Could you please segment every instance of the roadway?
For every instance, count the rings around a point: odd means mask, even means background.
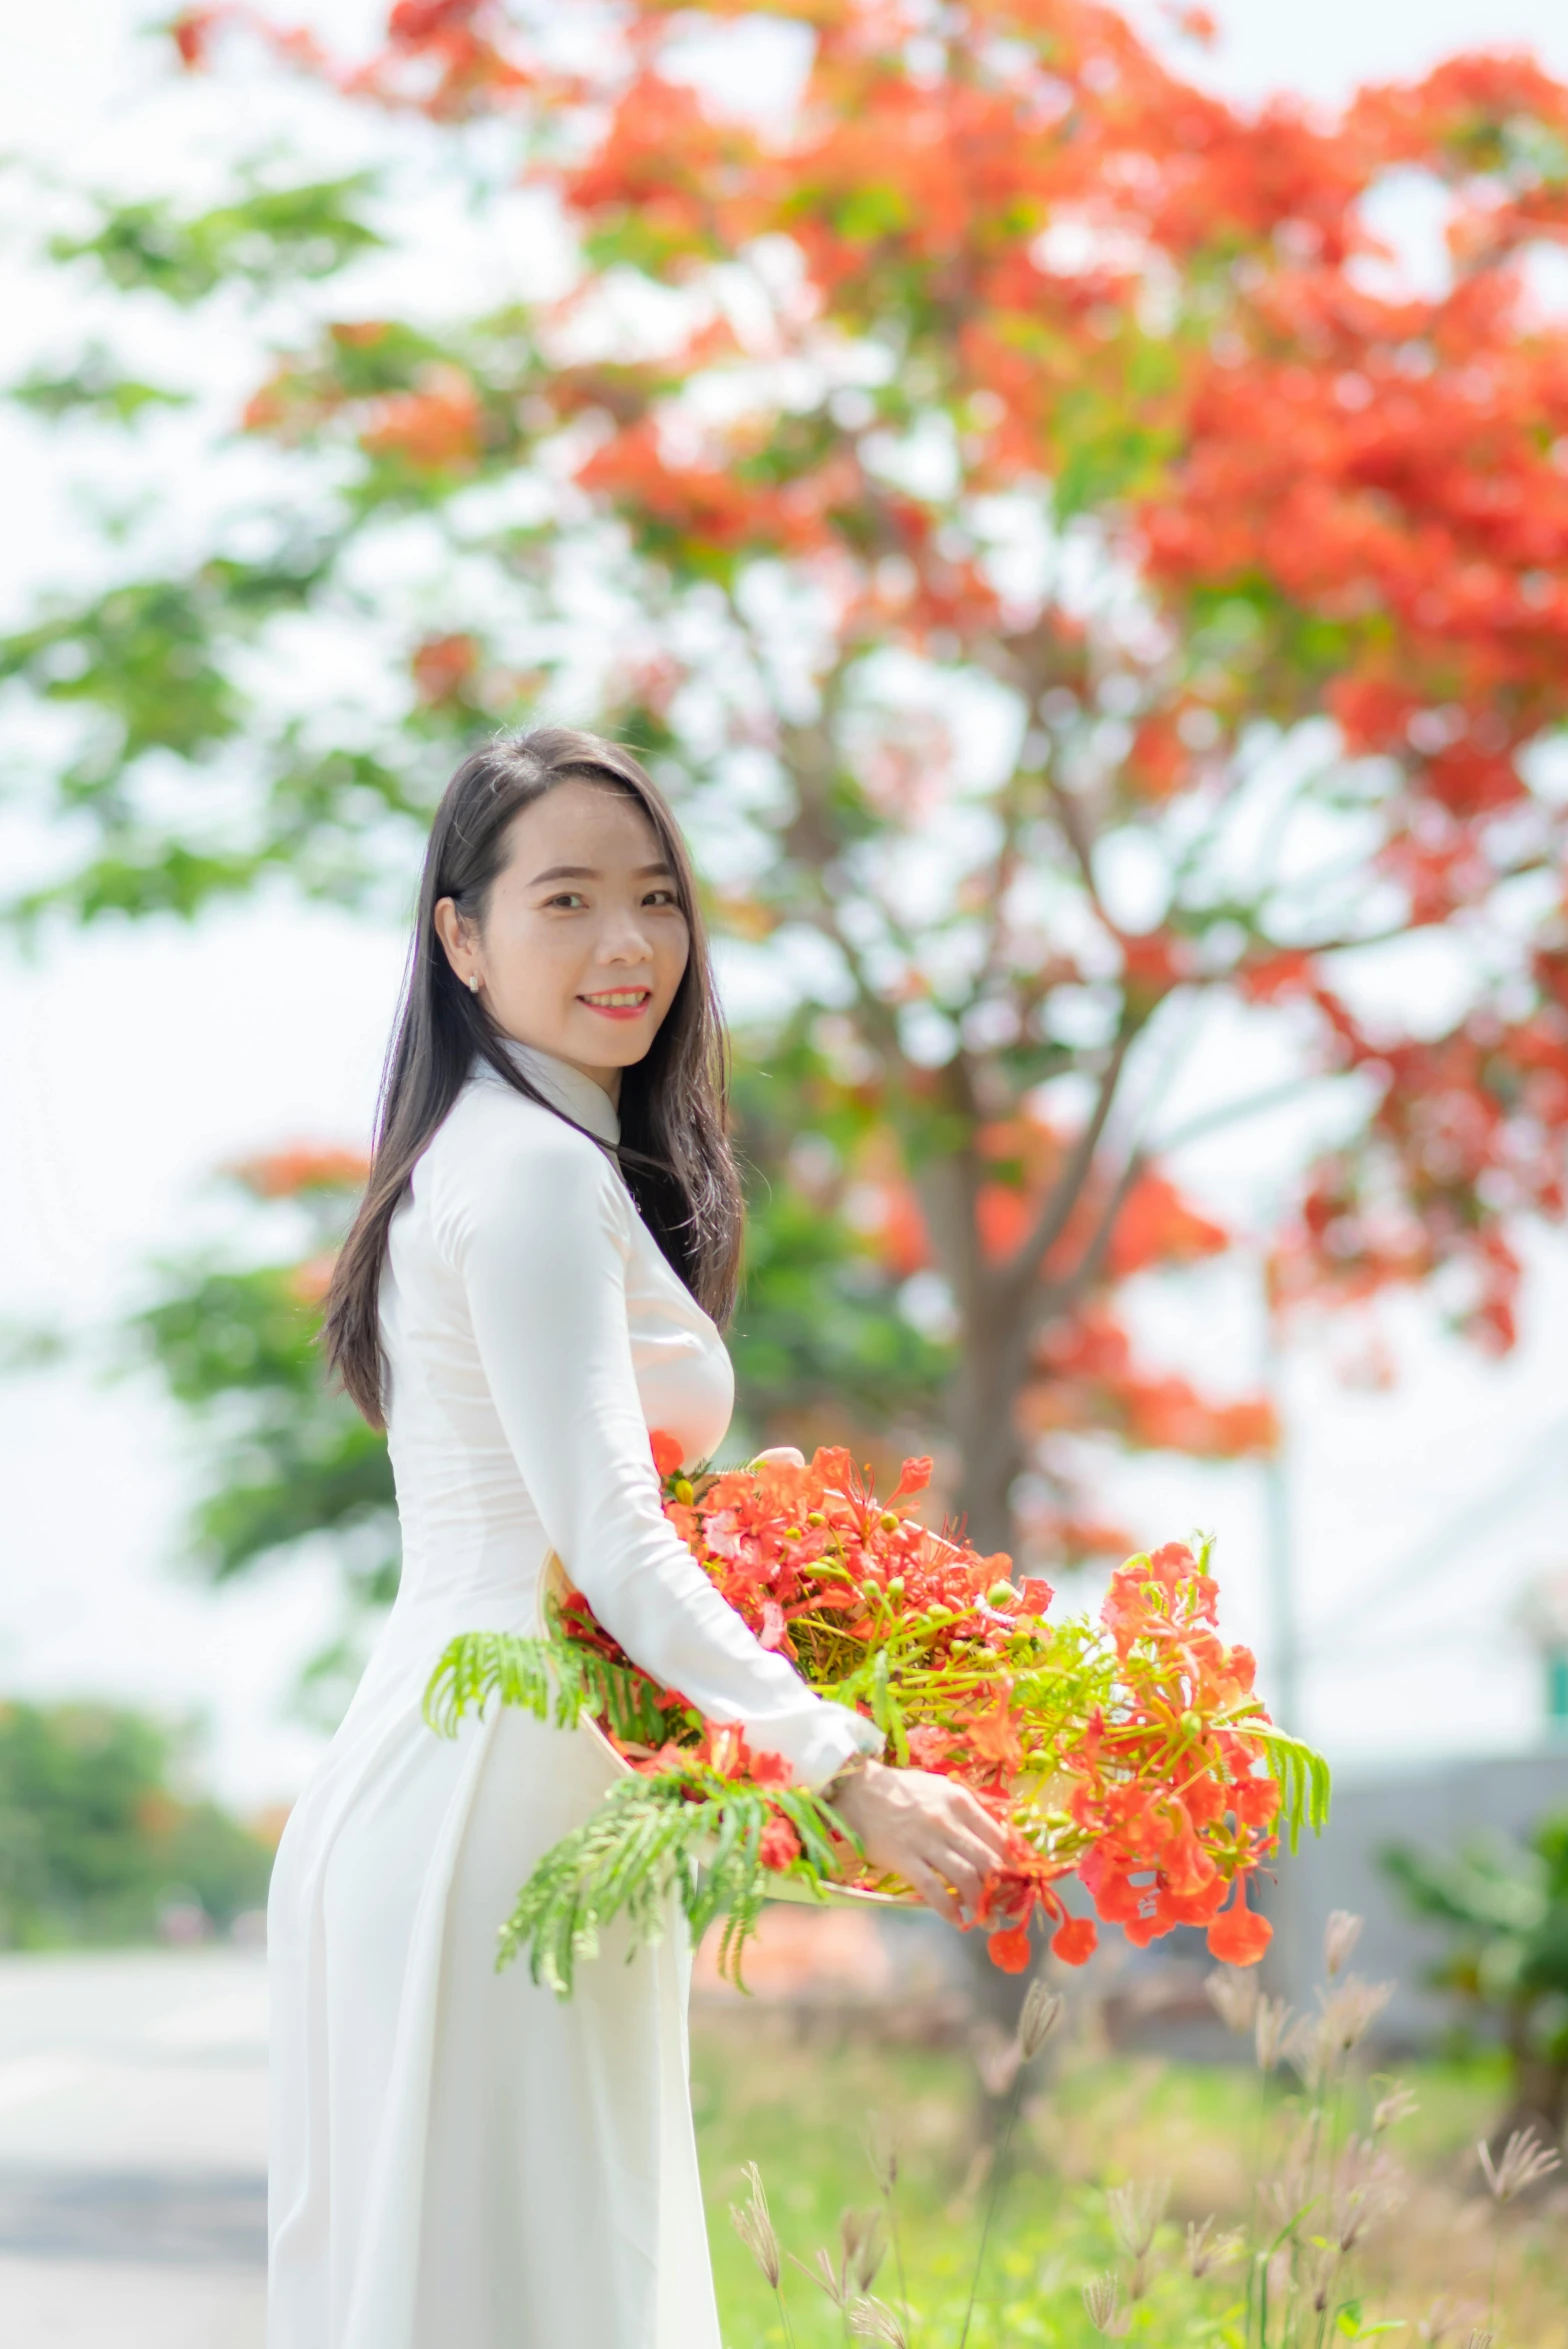
[[[258,1951],[200,1950],[0,1957],[0,2349],[261,2349],[264,2330],[266,2003],[264,1960]]]

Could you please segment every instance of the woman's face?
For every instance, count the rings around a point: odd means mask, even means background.
[[[449,960],[461,983],[477,977],[479,998],[502,1033],[570,1062],[618,1099],[620,1070],[643,1059],[670,1007],[686,967],[691,940],[675,882],[651,823],[635,799],[609,786],[573,779],[555,785],[517,815],[508,829],[506,862],[492,887],[481,926],[463,924],[450,897],[437,902],[434,921]]]

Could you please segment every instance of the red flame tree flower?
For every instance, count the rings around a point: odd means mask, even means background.
[[[931,1531],[903,1507],[929,1480],[930,1460],[911,1459],[885,1502],[840,1447],[723,1472],[684,1473],[676,1444],[654,1436],[668,1517],[729,1605],[824,1698],[856,1708],[884,1733],[886,1758],[960,1779],[1010,1832],[1010,1858],[987,1879],[980,1913],[994,1962],[1011,1971],[1029,1963],[1032,1922],[1043,1921],[1058,1958],[1082,1964],[1096,1947],[1095,1924],[1066,1907],[1059,1886],[1076,1873],[1099,1915],[1141,1945],[1179,1924],[1205,1926],[1214,1955],[1244,1965],[1263,1955],[1270,1929],[1246,1904],[1246,1880],[1275,1853],[1279,1834],[1323,1819],[1328,1777],[1320,1759],[1275,1728],[1254,1692],[1252,1654],[1221,1639],[1207,1555],[1177,1543],[1129,1561],[1114,1575],[1099,1617],[1050,1621],[1047,1583],[1009,1580],[1010,1560]],[[503,1955],[527,1949],[534,1974],[564,1993],[605,1925],[624,1912],[642,1934],[658,1931],[667,1892],[678,1888],[694,1930],[725,1914],[724,1961],[735,1970],[763,1900],[783,1879],[808,1894],[878,1887],[852,1837],[821,1798],[795,1787],[779,1757],[752,1752],[739,1729],[710,1722],[634,1666],[569,1587],[551,1601],[549,1638],[477,1633],[452,1642],[429,1688],[427,1714],[446,1731],[493,1696],[568,1723],[590,1713],[629,1766],[596,1815],[539,1862],[503,1935]]]

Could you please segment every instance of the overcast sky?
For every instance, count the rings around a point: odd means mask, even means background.
[[[0,953],[0,1319],[55,1314],[81,1325],[123,1304],[150,1249],[177,1244],[206,1211],[201,1185],[214,1165],[280,1139],[363,1136],[402,954],[399,937],[279,900],[185,930],[159,924],[72,939],[30,964]],[[1342,1758],[1519,1745],[1539,1722],[1536,1664],[1515,1615],[1529,1580],[1568,1561],[1558,1530],[1568,1472],[1561,1430],[1568,1389],[1568,1248],[1543,1246],[1520,1352],[1494,1369],[1441,1340],[1422,1309],[1400,1307],[1387,1333],[1403,1375],[1391,1391],[1344,1383],[1348,1336],[1304,1351],[1287,1366],[1294,1563],[1313,1664],[1301,1724]],[[320,1561],[308,1560],[215,1598],[179,1569],[176,1536],[189,1473],[181,1426],[150,1390],[68,1374],[0,1389],[0,1689],[107,1692],[208,1718],[207,1772],[238,1801],[261,1801],[292,1792],[316,1742],[279,1715],[294,1668],[326,1624],[331,1586]],[[0,145],[46,157],[67,177],[185,168],[191,153],[256,127],[244,92],[170,90],[156,49],[134,36],[143,11],[106,0],[58,0],[8,16],[0,81]],[[1309,10],[1230,0],[1218,53],[1183,52],[1193,72],[1247,98],[1286,88],[1332,104],[1360,79],[1410,75],[1462,45],[1518,43],[1568,75],[1568,11],[1559,0],[1317,0]],[[1268,1648],[1263,1521],[1255,1475],[1152,1463],[1126,1472],[1120,1500],[1149,1537],[1216,1525],[1232,1623]],[[1215,1385],[1244,1384],[1254,1371],[1243,1275],[1217,1270],[1160,1313],[1152,1334],[1172,1360]],[[44,491],[0,430],[9,530],[0,550],[0,610],[14,611],[25,584],[58,574]],[[0,260],[0,371],[9,376],[71,325],[59,291],[25,266],[15,225]],[[1221,1195],[1235,1168],[1216,1145],[1183,1171]],[[1387,1608],[1369,1613],[1366,1594],[1387,1586]]]

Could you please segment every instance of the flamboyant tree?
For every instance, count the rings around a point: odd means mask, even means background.
[[[1201,1451],[1266,1442],[1267,1415],[1140,1372],[1114,1294],[1129,1273],[1224,1245],[1161,1170],[1177,1137],[1321,1088],[1334,1147],[1303,1167],[1276,1257],[1288,1293],[1359,1296],[1390,1280],[1438,1280],[1457,1319],[1489,1344],[1511,1342],[1522,1218],[1560,1216],[1568,1070],[1562,722],[1568,703],[1568,346],[1537,258],[1568,233],[1568,93],[1521,55],[1459,58],[1415,86],[1366,90],[1332,121],[1283,102],[1245,112],[1189,84],[1110,7],[1065,0],[779,0],[772,6],[396,0],[377,53],[349,64],[248,8],[196,9],[174,27],[185,67],[222,74],[258,50],[386,121],[388,178],[271,179],[213,210],[114,203],[56,245],[62,263],[191,311],[253,288],[274,350],[236,423],[273,464],[269,497],[183,567],[122,568],[106,594],[44,612],[0,649],[6,672],[81,721],[46,780],[68,847],[33,907],[185,911],[284,869],[301,889],[361,900],[409,870],[415,835],[454,743],[535,713],[596,723],[636,741],[679,798],[743,996],[761,984],[794,1115],[831,1147],[787,1154],[795,1185],[849,1222],[947,1348],[945,1415],[978,1543],[1094,1546],[1059,1440],[1082,1426]],[[356,275],[375,242],[418,233],[392,199],[411,129],[471,178],[492,300],[392,317]],[[21,387],[36,407],[144,416],[158,392],[95,358]],[[1443,987],[1388,984],[1389,952],[1419,932],[1440,944]],[[1438,228],[1419,270],[1385,239],[1413,190]],[[1181,1064],[1209,1089],[1178,1113]]]

